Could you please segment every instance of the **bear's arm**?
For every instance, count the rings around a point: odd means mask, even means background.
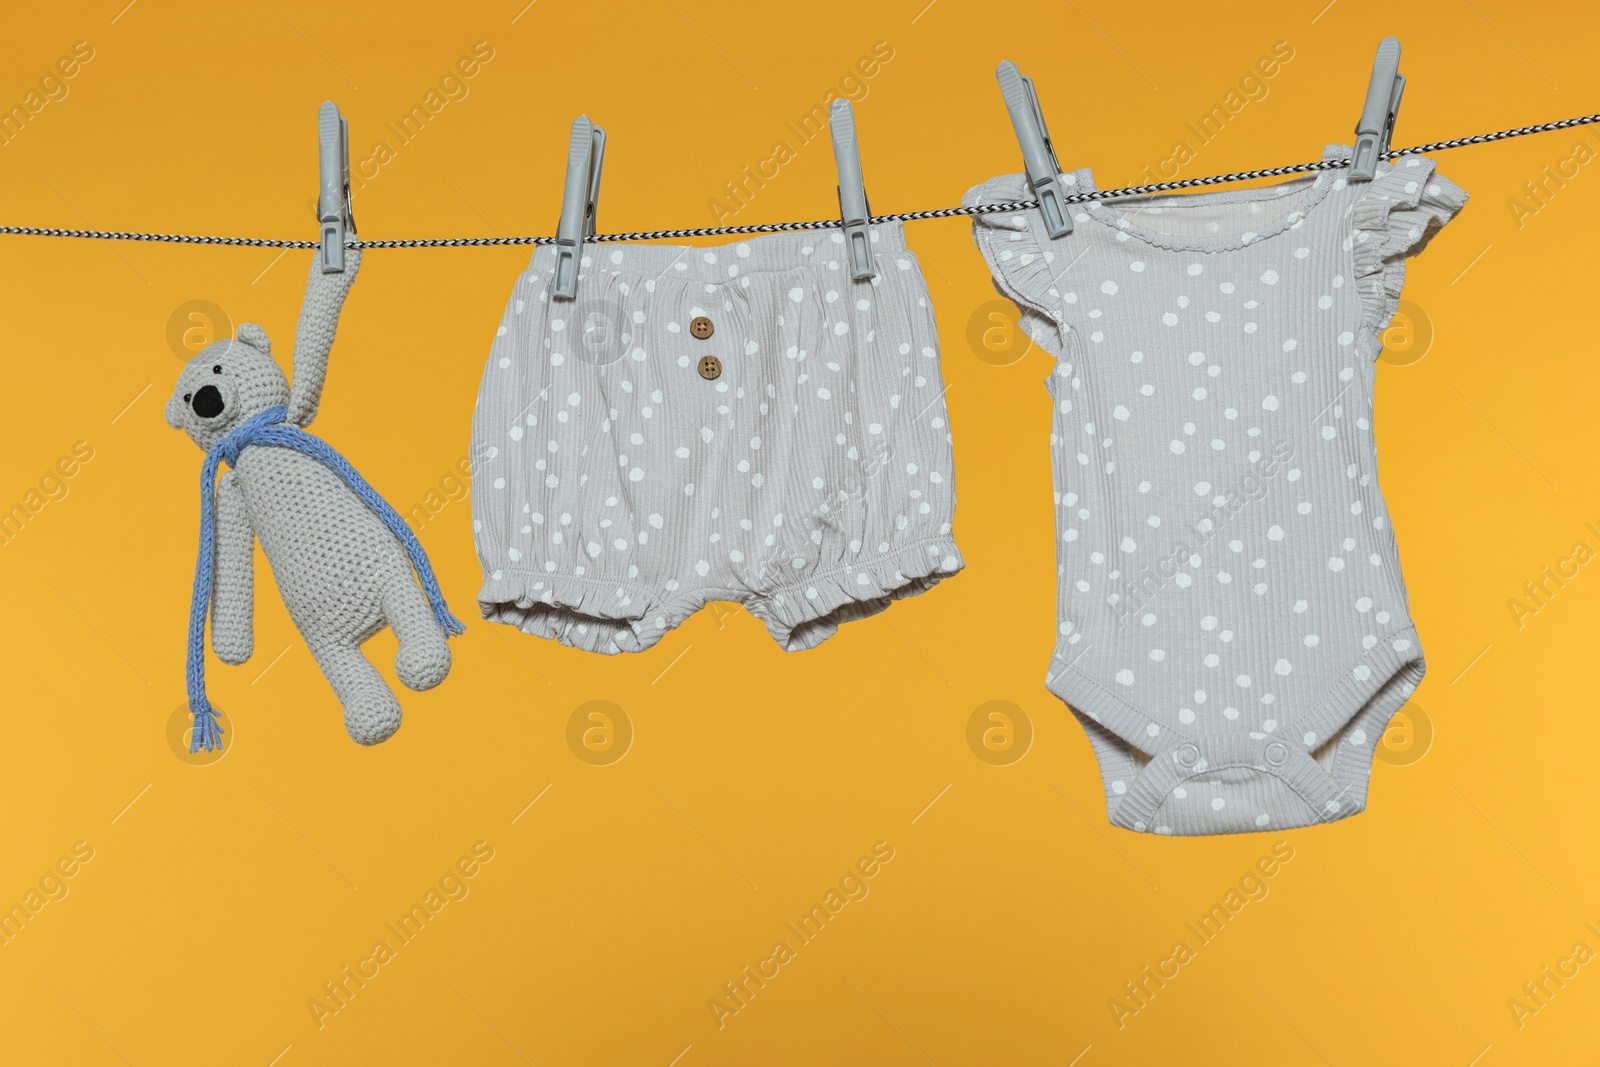
[[[293,349],[293,378],[288,406],[288,421],[302,427],[310,425],[317,413],[328,367],[328,361],[342,306],[361,264],[361,248],[352,246],[345,249],[345,270],[341,273],[321,273],[320,254],[314,252]]]
[[[216,492],[215,537],[212,608],[212,644],[217,655],[223,662],[233,665],[245,663],[253,653],[253,569],[255,536],[249,520],[244,493],[236,472],[230,471],[221,476]]]

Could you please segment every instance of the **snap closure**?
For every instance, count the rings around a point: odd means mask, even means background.
[[[1274,741],[1268,744],[1265,749],[1265,757],[1267,762],[1274,766],[1280,766],[1285,763],[1288,757],[1288,749],[1283,743]]]
[[[1194,767],[1199,762],[1199,754],[1198,749],[1193,743],[1184,743],[1177,748],[1174,753],[1174,759],[1181,766],[1188,768]]]
[[[717,379],[722,371],[722,364],[716,356],[706,355],[699,360],[697,365],[700,376],[708,381]]]
[[[708,317],[698,316],[690,320],[689,329],[692,336],[702,340],[710,338],[714,332],[714,325]]]

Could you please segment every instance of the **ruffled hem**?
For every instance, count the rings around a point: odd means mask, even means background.
[[[1059,302],[1061,297],[1051,266],[1057,254],[1047,238],[1034,226],[1029,212],[1022,210],[972,215],[973,238],[989,265],[997,292],[1017,304],[1036,328],[1047,324],[1052,330],[1039,330],[1043,338],[1030,331],[1028,335],[1055,355],[1061,354],[1060,331],[1057,312],[1045,298]],[[966,207],[1033,199],[1033,195],[1021,173],[991,179],[967,191],[961,202]],[[1061,176],[1069,188],[1077,183],[1075,175]],[[1074,204],[1073,212],[1083,215]]]
[[[788,652],[813,648],[836,633],[841,624],[871,616],[889,607],[894,601],[918,595],[964,568],[964,560],[951,539],[936,539],[912,545],[864,563],[807,579],[745,604],[746,608],[765,623],[772,638]]]
[[[554,640],[572,647],[608,655],[624,652],[640,652],[654,645],[684,619],[668,610],[666,603],[637,589],[615,583],[562,575],[500,569],[487,576],[478,598],[480,610],[485,620],[511,625],[525,633]]]
[[[1381,335],[1395,315],[1404,281],[1407,257],[1419,253],[1433,236],[1461,210],[1469,196],[1451,181],[1435,173],[1435,161],[1415,155],[1381,167],[1350,212],[1353,226],[1352,259],[1356,283],[1362,304],[1361,351],[1370,359],[1377,359],[1382,350]]]
[[[965,562],[952,540],[944,538],[915,543],[872,560],[813,577],[767,594],[751,597],[747,591],[702,589],[669,600],[625,584],[558,574],[502,569],[487,575],[478,598],[482,618],[576,648],[608,655],[646,651],[703,606],[714,600],[738,602],[765,624],[770,635],[787,652],[814,648],[839,630],[840,625],[878,613],[897,600],[920,594],[964,568]]]

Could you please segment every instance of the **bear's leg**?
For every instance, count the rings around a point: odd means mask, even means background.
[[[391,737],[400,726],[402,709],[389,686],[357,645],[332,642],[310,648],[344,709],[346,730],[354,741],[364,745],[374,745]]]
[[[451,664],[451,655],[445,635],[437,623],[426,597],[413,580],[409,568],[401,578],[389,581],[383,589],[382,600],[385,618],[399,641],[395,663],[397,676],[403,685],[415,691],[424,691],[439,685],[448,674]]]

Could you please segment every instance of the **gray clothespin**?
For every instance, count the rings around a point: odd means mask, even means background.
[[[1406,79],[1399,71],[1401,43],[1392,36],[1383,38],[1378,47],[1362,113],[1356,128],[1356,137],[1349,176],[1350,181],[1369,181],[1374,178],[1381,154],[1388,152]]]
[[[852,108],[849,101],[839,97],[831,104],[830,124],[838,178],[837,190],[851,275],[854,280],[870,279],[876,275],[869,231],[870,209],[866,197]]]
[[[597,203],[605,149],[605,132],[586,116],[580,116],[572,125],[562,210],[555,240],[556,263],[552,293],[556,298],[575,299],[584,240],[595,234]]]
[[[317,210],[320,232],[319,259],[323,273],[343,273],[346,234],[355,232],[350,196],[348,126],[333,101],[325,101],[320,107],[318,116],[320,185]]]
[[[1027,180],[1039,203],[1048,235],[1054,239],[1073,232],[1071,209],[1066,201],[1059,166],[1032,80],[1021,74],[1011,61],[1002,61],[997,68],[997,77],[1023,154]]]

